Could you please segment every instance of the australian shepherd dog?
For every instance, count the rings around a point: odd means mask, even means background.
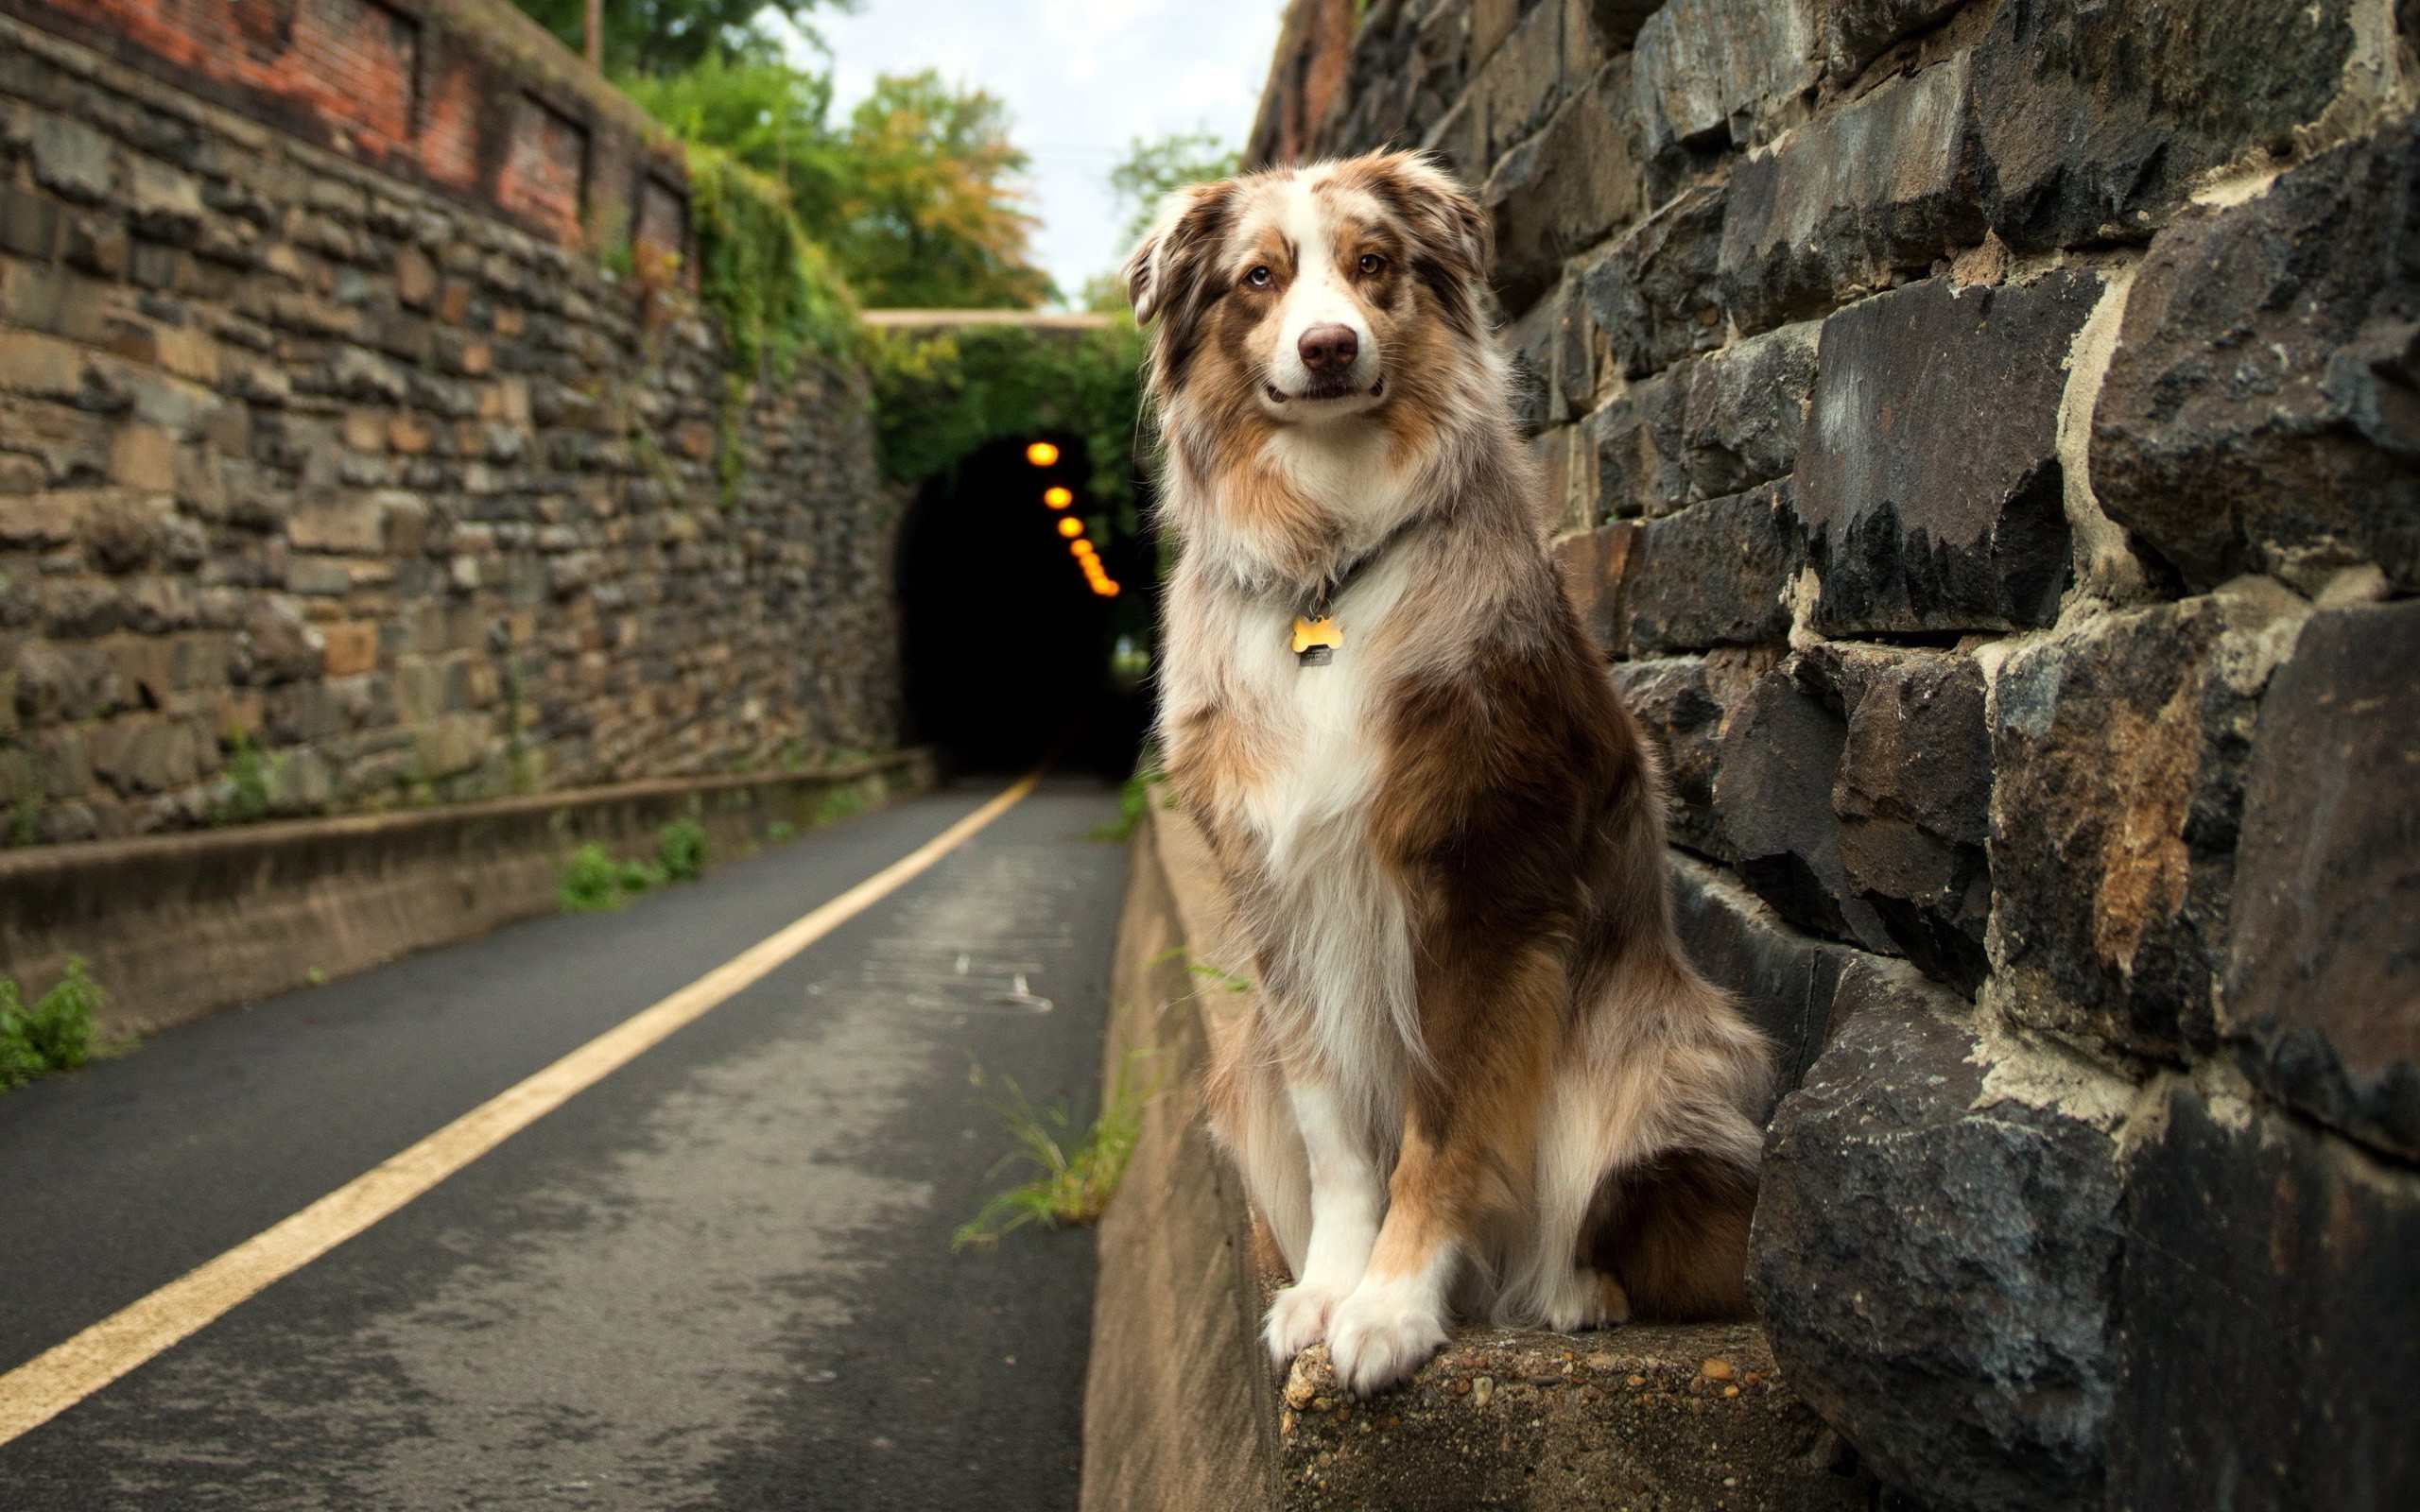
[[[1730,1000],[1695,972],[1677,939],[1667,888],[1661,777],[1560,583],[1547,545],[1547,510],[1510,409],[1509,375],[1485,315],[1486,220],[1451,179],[1423,157],[1388,153],[1197,185],[1173,195],[1125,271],[1137,319],[1154,323],[1147,378],[1165,449],[1164,521],[1180,545],[1168,591],[1159,735],[1173,792],[1209,837],[1254,953],[1257,1006],[1211,1072],[1212,1122],[1294,1278],[1267,1314],[1264,1339],[1280,1366],[1324,1339],[1340,1381],[1365,1394],[1408,1377],[1443,1343],[1454,1312],[1568,1331],[1634,1317],[1685,1319],[1738,1314],[1770,1052]]]

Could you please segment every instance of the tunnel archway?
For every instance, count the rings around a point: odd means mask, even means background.
[[[1131,652],[1139,627],[1148,626],[1147,566],[1137,543],[1105,530],[1087,491],[1091,465],[1078,436],[1052,433],[995,438],[921,485],[902,526],[898,558],[905,714],[909,739],[933,746],[959,770],[1001,772],[1025,770],[1070,729],[1078,738],[1060,762],[1118,778],[1131,771],[1149,712],[1144,692],[1116,664],[1122,637]],[[1097,592],[1062,523],[1078,522],[1098,554],[1100,576],[1117,585],[1115,597]],[[1039,466],[1027,454],[1036,440],[1055,449],[1055,459]],[[1066,492],[1056,509],[1044,497],[1054,487]]]

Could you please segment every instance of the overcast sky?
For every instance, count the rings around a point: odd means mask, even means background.
[[[1234,147],[1248,132],[1275,43],[1282,0],[864,0],[856,14],[816,17],[834,55],[838,112],[844,113],[869,92],[875,75],[937,67],[946,78],[983,87],[1005,101],[1013,116],[1012,139],[1032,157],[1032,208],[1044,222],[1035,238],[1036,260],[1073,300],[1088,277],[1112,267],[1121,252],[1121,220],[1107,189],[1106,175],[1131,139],[1207,126]]]

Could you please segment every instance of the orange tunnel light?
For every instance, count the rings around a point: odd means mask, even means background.
[[[1080,520],[1071,517],[1061,519],[1058,528],[1061,534],[1071,539],[1082,535],[1084,527]]]
[[[1026,450],[1026,456],[1029,463],[1038,468],[1046,468],[1053,465],[1060,459],[1061,451],[1055,444],[1046,440],[1035,440]]]
[[[1046,490],[1043,496],[1044,501],[1051,509],[1064,509],[1073,503],[1074,495],[1070,490],[1063,486],[1053,486]]]

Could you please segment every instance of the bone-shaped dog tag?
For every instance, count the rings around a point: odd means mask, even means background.
[[[1332,663],[1334,650],[1343,644],[1340,628],[1332,617],[1322,615],[1315,617],[1297,617],[1294,622],[1291,644],[1302,666],[1322,666]]]

